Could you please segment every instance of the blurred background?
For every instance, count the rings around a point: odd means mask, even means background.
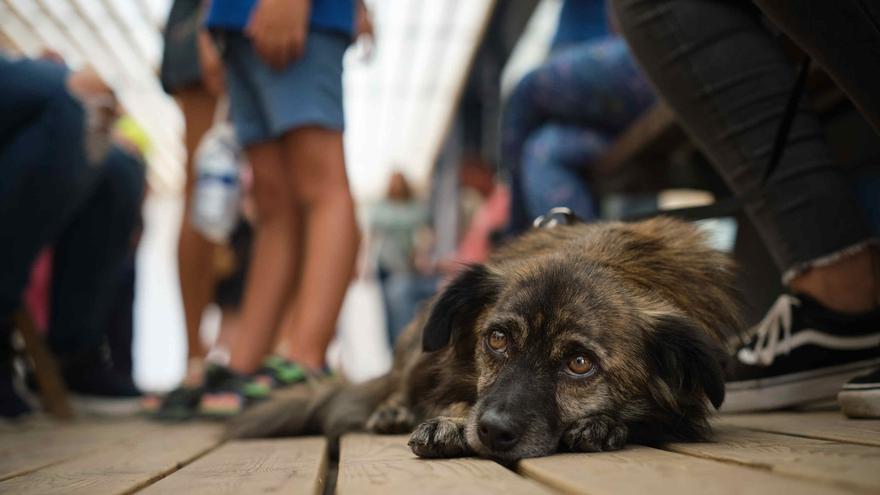
[[[352,42],[343,58],[344,156],[361,237],[357,264],[326,356],[330,369],[358,381],[384,373],[391,364],[391,344],[421,307],[465,263],[484,261],[493,247],[526,228],[550,206],[565,205],[586,219],[613,219],[670,207],[705,204],[730,192],[638,72],[608,20],[603,0],[366,0],[373,34]],[[10,58],[46,59],[63,64],[115,98],[114,140],[143,163],[144,189],[123,284],[117,291],[121,338],[108,334],[110,351],[141,390],[155,392],[174,390],[193,370],[193,355],[189,355],[178,262],[180,225],[192,225],[212,243],[209,269],[220,285],[200,320],[200,339],[210,361],[228,362],[230,345],[223,328],[237,326],[242,286],[247,269],[254,221],[251,172],[233,136],[219,118],[194,154],[192,213],[184,215],[187,180],[185,121],[180,105],[164,91],[159,77],[172,0],[0,0],[0,49]],[[755,268],[742,275],[751,321],[756,321],[781,290],[778,273],[753,228],[743,217],[702,221],[717,247],[732,252]],[[877,138],[827,78],[818,73],[810,82],[813,99],[840,162],[854,170],[880,156]],[[47,297],[53,255],[44,251],[33,268],[24,302],[36,334],[46,333],[53,317]],[[855,181],[877,226],[876,175]],[[62,261],[55,246],[55,272]],[[83,288],[80,298],[93,297]]]
[[[375,0],[366,3],[374,15],[375,37],[372,49],[355,43],[345,56],[344,85],[346,121],[345,146],[347,169],[362,221],[369,206],[382,198],[392,172],[401,171],[419,196],[427,198],[431,186],[442,187],[456,164],[467,157],[491,168],[497,157],[497,123],[500,91],[509,91],[513,83],[546,55],[562,0],[496,2],[488,0]],[[36,57],[48,49],[57,52],[72,69],[90,66],[113,88],[122,107],[140,127],[148,144],[146,154],[148,191],[144,205],[144,231],[137,254],[137,285],[134,315],[134,358],[136,382],[146,390],[167,390],[179,382],[185,370],[185,331],[177,279],[177,237],[185,175],[182,114],[172,98],[164,93],[157,77],[162,51],[162,34],[171,0],[1,0],[0,5],[0,46],[12,54]],[[390,363],[380,291],[374,279],[362,276],[351,286],[339,324],[339,340],[330,353],[348,349],[347,371],[358,379],[382,373]],[[449,212],[437,241],[453,251],[459,227],[459,214]],[[219,326],[219,310],[210,306],[202,325],[205,338],[210,340]],[[488,60],[481,70],[471,71],[477,56]],[[455,183],[442,194],[457,195]]]

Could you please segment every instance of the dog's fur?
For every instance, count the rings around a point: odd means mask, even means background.
[[[409,445],[421,457],[450,457],[476,454],[504,461],[549,454],[558,451],[595,451],[619,449],[627,442],[658,443],[670,440],[701,440],[708,435],[710,404],[718,408],[725,394],[719,359],[721,338],[736,333],[739,325],[731,262],[722,254],[708,247],[702,234],[692,225],[664,217],[637,223],[577,224],[534,230],[502,248],[484,265],[472,265],[457,276],[406,330],[397,344],[392,372],[362,385],[332,385],[325,391],[287,399],[283,397],[254,408],[232,423],[228,434],[235,437],[320,433],[335,437],[347,431],[364,430],[380,433],[412,432]],[[565,366],[575,356],[583,356],[594,364],[590,376],[573,376]],[[505,333],[508,344],[505,353],[494,352],[486,342],[493,330]],[[485,426],[500,423],[508,436],[504,442],[489,441]]]

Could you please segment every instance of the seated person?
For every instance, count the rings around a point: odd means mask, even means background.
[[[509,175],[511,190],[511,233],[520,232],[529,227],[533,219],[557,206],[569,207],[576,215],[588,220],[598,216],[595,199],[583,174],[620,132],[654,102],[652,90],[635,65],[624,40],[609,31],[604,0],[566,0],[563,4],[549,59],[522,79],[508,99],[501,119],[502,161]]]
[[[30,409],[13,387],[12,316],[19,309],[32,264],[43,246],[54,245],[54,263],[48,341],[57,355],[68,387],[74,392],[107,397],[132,396],[139,394],[128,373],[116,374],[102,351],[113,299],[139,217],[144,184],[143,162],[112,143],[111,126],[115,116],[115,99],[109,88],[90,70],[72,72],[58,62],[43,60],[13,60],[0,56],[0,198],[0,282],[0,415],[8,417],[24,414]]]
[[[798,108],[781,159],[766,183],[766,191],[744,207],[777,265],[787,289],[729,358],[727,393],[722,411],[766,410],[788,407],[837,395],[846,415],[880,418],[880,274],[880,254],[864,213],[829,148],[819,118],[804,104]],[[777,132],[797,75],[781,43],[766,27],[749,2],[670,0],[614,0],[612,4],[626,38],[647,76],[735,193],[742,195],[761,185]],[[807,0],[800,2],[757,0],[753,3],[827,71],[873,127],[880,133],[880,70],[880,52],[864,48],[880,45],[880,6],[876,2]]]

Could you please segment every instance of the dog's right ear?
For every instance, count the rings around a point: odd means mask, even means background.
[[[434,303],[429,316],[423,329],[422,340],[424,352],[432,352],[440,349],[448,345],[453,335],[474,324],[481,311],[495,300],[500,289],[500,284],[484,265],[478,264],[469,267],[451,281]]]

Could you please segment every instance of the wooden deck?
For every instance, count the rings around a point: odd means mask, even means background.
[[[323,438],[305,438],[219,442],[219,424],[197,423],[169,426],[138,419],[90,420],[59,424],[44,420],[0,427],[0,493],[29,494],[203,493],[207,494],[274,493],[404,494],[409,495],[484,493],[523,494],[557,493],[586,494],[755,494],[880,494],[880,421],[849,421],[835,411],[725,416],[716,420],[717,434],[712,443],[671,444],[662,449],[634,446],[618,452],[595,454],[567,454],[521,461],[515,471],[483,459],[419,460],[410,453],[404,436],[349,435],[342,439],[339,463],[329,463]]]

